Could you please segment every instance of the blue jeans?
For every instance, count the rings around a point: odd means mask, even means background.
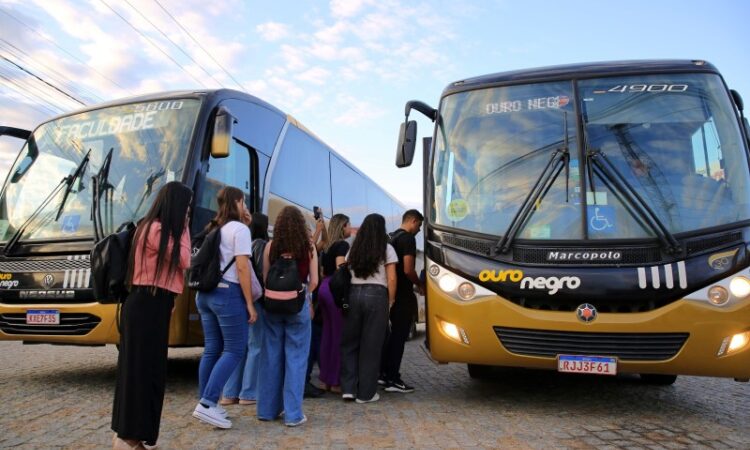
[[[311,334],[310,301],[309,296],[301,311],[293,315],[283,315],[266,313],[264,324],[264,335],[260,361],[259,385],[263,387],[258,391],[257,406],[258,418],[262,420],[273,420],[284,410],[286,424],[300,421],[303,416],[302,405]]]
[[[239,284],[227,282],[222,280],[217,288],[207,293],[202,292],[197,295],[196,301],[203,329],[205,347],[199,366],[199,388],[200,402],[209,406],[216,406],[224,386],[232,373],[246,354],[248,330],[248,315],[245,301]]]
[[[248,400],[257,400],[258,379],[260,367],[259,363],[263,333],[265,311],[261,304],[263,302],[255,302],[255,308],[257,312],[257,319],[255,323],[249,326],[249,330],[247,344],[247,354],[244,364],[241,362],[232,374],[224,387],[223,394],[225,398]]]

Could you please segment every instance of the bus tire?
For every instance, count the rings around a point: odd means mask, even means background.
[[[666,386],[674,384],[677,378],[677,375],[651,374],[640,374],[641,381],[646,384],[653,385]]]
[[[492,370],[492,366],[476,364],[467,364],[468,372],[470,377],[474,379],[483,379],[488,378]]]

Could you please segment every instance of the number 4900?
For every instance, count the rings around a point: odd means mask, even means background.
[[[634,84],[630,85],[618,85],[607,90],[607,92],[627,93],[634,92],[683,92],[688,89],[688,85],[684,84]]]

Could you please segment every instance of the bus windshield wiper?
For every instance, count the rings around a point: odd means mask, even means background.
[[[508,252],[515,237],[523,225],[529,218],[533,210],[537,205],[540,199],[544,198],[564,167],[566,171],[566,202],[568,201],[569,175],[569,168],[570,156],[568,144],[567,117],[567,113],[564,113],[563,119],[564,133],[562,146],[557,148],[552,154],[547,164],[537,179],[533,187],[529,192],[521,206],[515,214],[506,231],[494,248],[495,254]]]
[[[62,199],[55,216],[55,221],[58,221],[64,209],[68,197],[73,188],[72,186],[78,178],[82,176],[88,166],[91,150],[89,149],[79,164],[74,172],[65,179],[66,187]],[[81,182],[79,182],[79,192],[81,189]]]
[[[99,241],[104,235],[104,226],[102,225],[101,208],[101,196],[105,195],[105,202],[109,205],[110,221],[111,223],[112,193],[114,187],[109,182],[109,175],[113,151],[113,146],[105,157],[98,172],[92,176],[92,183],[93,191],[91,213],[91,220],[93,224],[95,241]]]
[[[593,192],[593,176],[595,172],[603,179],[611,190],[619,193],[629,206],[628,210],[640,216],[654,232],[662,243],[667,253],[672,254],[681,252],[680,244],[649,205],[644,200],[616,167],[611,162],[601,150],[587,148],[586,161],[590,183]]]
[[[70,191],[72,190],[72,186],[76,179],[84,172],[89,160],[91,150],[89,150],[71,175],[65,176],[40,205],[35,209],[18,229],[10,238],[3,251],[4,256],[9,256],[18,243],[28,227],[46,207],[52,199],[56,197],[61,190],[65,187],[65,193],[61,203],[57,211],[55,221],[59,219]]]

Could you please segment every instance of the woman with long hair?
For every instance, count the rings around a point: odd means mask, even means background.
[[[216,288],[209,292],[199,292],[196,298],[204,335],[204,350],[199,366],[199,387],[200,399],[193,412],[193,417],[220,428],[231,428],[232,422],[226,418],[226,411],[218,404],[223,388],[232,373],[245,356],[247,348],[248,326],[256,321],[257,313],[254,307],[251,284],[251,234],[248,227],[250,215],[245,206],[243,192],[238,188],[227,186],[220,190],[217,197],[219,206],[217,214],[207,226],[206,232],[219,228],[221,233],[220,248],[220,269],[225,272]]]
[[[138,223],[128,261],[128,279],[130,291],[122,307],[120,344],[111,428],[116,434],[113,440],[113,449],[144,448],[143,443],[154,446],[158,437],[165,390],[169,325],[176,295],[182,293],[184,284],[184,270],[189,267],[191,250],[188,221],[192,190],[180,182],[172,181],[162,187],[144,218]]]
[[[388,242],[384,217],[378,214],[369,214],[362,223],[347,257],[352,275],[349,296],[349,308],[344,323],[341,348],[342,357],[341,376],[342,398],[346,400],[354,400],[358,403],[376,402],[379,398],[377,391],[381,352],[387,329],[389,308],[395,302],[396,286],[396,265],[398,258],[394,249]]]
[[[262,301],[255,301],[255,307],[257,314],[257,320],[250,326],[247,344],[247,354],[245,360],[240,363],[232,374],[223,390],[223,397],[218,404],[222,405],[238,404],[243,405],[254,405],[257,400],[260,352],[260,348],[263,336],[263,320],[264,312],[262,306]],[[262,265],[263,251],[268,240],[268,216],[259,212],[253,212],[252,217],[252,223],[250,227],[252,238],[252,264],[258,278],[262,280]]]
[[[329,286],[330,278],[338,267],[345,262],[350,246],[346,240],[351,234],[350,221],[349,217],[343,214],[335,214],[330,220],[328,230],[329,239],[321,259],[322,273],[323,278],[318,289],[318,300],[323,320],[319,364],[319,378],[323,384],[324,389],[340,394],[341,340],[344,318],[342,311],[336,305]]]
[[[312,306],[310,300],[310,295],[306,295],[305,304],[297,314],[278,314],[266,309],[263,331],[264,335],[260,360],[260,370],[259,385],[263,387],[258,391],[257,412],[259,420],[275,420],[283,411],[285,424],[293,427],[305,423],[307,419],[302,410],[302,404],[310,343]],[[306,222],[300,210],[292,206],[285,206],[275,220],[272,240],[266,245],[263,261],[263,279],[266,284],[270,267],[277,260],[281,258],[295,260],[300,280],[307,280],[307,293],[311,293],[318,285],[318,266],[317,253],[311,239]]]

